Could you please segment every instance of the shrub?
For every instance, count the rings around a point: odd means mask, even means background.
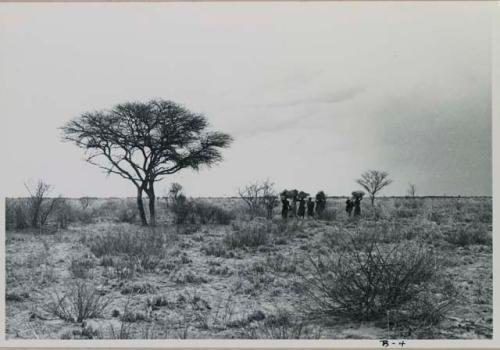
[[[60,228],[65,229],[68,227],[69,223],[74,222],[75,220],[75,216],[74,211],[71,205],[68,201],[64,199],[60,199],[57,203],[55,211],[55,218],[57,223]]]
[[[213,224],[228,225],[235,218],[232,214],[224,209],[212,204],[200,202],[193,202],[193,208],[194,214],[198,219],[201,224]]]
[[[278,195],[274,188],[274,184],[268,180],[253,183],[246,186],[238,191],[239,196],[247,206],[247,211],[251,219],[257,216],[264,216],[268,219],[272,219],[274,208],[278,206],[279,202]]]
[[[245,247],[256,247],[267,244],[270,240],[270,235],[269,233],[271,228],[269,224],[264,224],[254,221],[243,224],[233,225],[233,231],[226,234],[223,240],[224,244],[230,249]]]
[[[298,316],[293,314],[289,311],[284,309],[278,309],[276,313],[267,316],[261,315],[265,317],[254,326],[246,326],[244,329],[242,338],[253,339],[319,339],[321,334],[321,329],[315,329],[306,323],[306,320]],[[247,321],[251,321],[250,316]]]
[[[142,283],[136,282],[138,283],[129,284],[124,287],[121,291],[121,294],[125,295],[128,294],[151,294],[156,292],[156,287],[151,284],[147,282]]]
[[[335,221],[337,217],[336,212],[336,211],[327,209],[323,209],[318,212],[317,218],[321,220],[330,221]]]
[[[184,224],[188,223],[193,224],[215,224],[228,225],[234,219],[234,215],[221,207],[211,204],[187,199],[183,195],[179,195],[170,207],[174,215],[176,224]]]
[[[137,213],[137,209],[135,206],[129,205],[130,203],[125,204],[127,205],[122,206],[117,210],[116,219],[117,222],[130,223],[134,223],[136,219]]]
[[[80,257],[82,258],[73,259],[71,260],[70,269],[72,276],[76,278],[85,278],[89,277],[90,270],[95,266],[95,262],[94,259],[87,257]]]
[[[412,218],[416,217],[417,213],[417,211],[413,209],[402,208],[398,208],[400,209],[396,209],[393,213],[393,216],[396,218]]]
[[[177,224],[191,223],[195,224],[195,220],[192,211],[192,205],[183,194],[179,194],[172,203],[170,207],[171,210],[174,215],[174,222]]]
[[[218,257],[225,257],[226,255],[226,249],[225,245],[219,242],[210,242],[209,244],[205,245],[202,247],[202,251],[204,251],[206,255]]]
[[[56,316],[66,321],[75,322],[81,322],[86,319],[101,317],[104,311],[112,300],[103,296],[102,297],[101,293],[92,286],[82,281],[76,281],[75,285],[68,291],[61,295],[56,291],[51,296],[51,301],[45,307],[46,310]]]
[[[165,250],[166,240],[163,234],[154,230],[147,230],[145,231],[117,231],[119,232],[110,231],[102,235],[93,237],[92,239],[86,239],[85,242],[89,247],[92,253],[97,257],[119,255],[125,256],[130,260],[134,260],[138,265],[147,270],[154,270],[165,256]]]
[[[176,275],[173,279],[175,283],[180,284],[184,284],[189,283],[196,284],[207,283],[208,281],[203,276],[199,276],[195,274],[191,271],[186,271],[188,272],[181,272]]]
[[[21,200],[15,200],[10,198],[6,198],[5,207],[5,224],[7,230],[14,229],[20,230],[28,227],[28,209],[25,201]]]
[[[448,242],[460,246],[466,246],[474,244],[487,245],[491,246],[492,242],[492,237],[490,233],[486,224],[480,224],[472,225],[473,224],[465,226],[461,225],[459,227],[453,228],[444,233],[444,239]]]
[[[315,258],[309,257],[309,272],[302,275],[301,287],[308,300],[303,306],[311,315],[320,316],[343,316],[355,319],[366,320],[375,319],[385,314],[387,310],[397,308],[414,299],[417,294],[426,288],[427,284],[434,276],[434,259],[432,253],[421,244],[407,241],[383,245],[377,242],[375,235],[361,239],[346,232],[347,238],[337,246],[331,247],[330,251]]]

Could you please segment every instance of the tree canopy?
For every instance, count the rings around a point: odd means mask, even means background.
[[[373,207],[375,195],[385,187],[389,185],[394,181],[388,178],[389,174],[385,171],[373,170],[369,170],[361,174],[361,178],[357,179],[356,182],[364,188],[370,195],[371,203]]]
[[[86,112],[70,121],[61,128],[64,140],[73,142],[86,151],[86,161],[103,169],[109,174],[116,174],[132,182],[138,190],[138,201],[143,191],[154,201],[154,182],[161,180],[165,176],[186,168],[197,170],[203,165],[210,166],[222,160],[221,149],[229,146],[233,139],[230,135],[216,131],[209,131],[207,118],[203,115],[194,113],[171,101],[156,99],[145,103],[131,102],[117,105],[110,110]],[[150,204],[150,215],[154,221],[154,214]],[[141,219],[145,222],[141,212]]]

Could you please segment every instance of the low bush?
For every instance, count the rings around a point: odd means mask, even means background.
[[[255,221],[251,221],[245,223],[233,224],[233,231],[226,234],[223,240],[224,244],[230,249],[246,247],[256,247],[267,244],[270,240],[270,232],[272,228],[271,224]]]
[[[228,211],[218,206],[208,203],[187,199],[183,196],[180,196],[169,206],[174,215],[176,224],[213,224],[228,225],[234,219],[234,215]]]
[[[321,329],[307,324],[307,320],[284,309],[278,309],[276,313],[267,316],[263,315],[263,319],[255,324],[245,326],[243,331],[242,338],[253,339],[319,339],[321,335]]]
[[[134,223],[136,220],[137,212],[138,210],[136,206],[132,205],[124,205],[118,208],[116,215],[116,220],[117,222],[128,223]],[[132,203],[128,203],[126,204],[130,204]]]
[[[156,292],[157,288],[151,284],[147,282],[142,283],[138,282],[130,284],[129,284],[124,287],[121,291],[121,294],[125,295],[130,294],[151,294]]]
[[[55,219],[57,223],[59,228],[66,229],[70,223],[76,221],[76,217],[74,209],[70,203],[65,199],[60,198],[55,206]]]
[[[207,283],[208,281],[207,279],[202,276],[200,276],[195,274],[191,271],[186,271],[188,272],[182,272],[178,273],[174,278],[173,276],[173,281],[178,284],[198,284]]]
[[[302,290],[307,299],[303,306],[310,315],[321,317],[341,316],[359,320],[368,320],[375,319],[385,314],[387,310],[398,308],[414,299],[418,293],[427,288],[428,284],[435,276],[434,259],[433,253],[420,243],[409,241],[402,241],[391,244],[380,244],[374,234],[360,233],[366,236],[361,239],[357,235],[346,232],[344,241],[327,249],[325,253],[318,256],[309,258],[309,269],[301,275],[301,284]]]
[[[462,225],[458,226],[456,225],[450,229],[444,232],[444,239],[448,242],[458,246],[466,246],[475,244],[492,246],[492,236],[486,224],[472,224],[466,226]]]
[[[413,209],[404,208],[401,208],[394,210],[393,214],[394,218],[398,219],[402,218],[404,219],[408,218],[412,218],[416,217],[418,213],[417,211]]]
[[[317,214],[317,218],[320,220],[331,221],[335,221],[337,218],[337,214],[335,210],[331,209],[326,209]]]
[[[220,242],[209,242],[211,243],[205,245],[200,249],[205,252],[206,255],[218,257],[225,257],[227,253],[227,249],[225,245]]]
[[[68,291],[62,294],[56,291],[51,296],[51,300],[45,307],[46,310],[52,314],[66,321],[75,322],[81,322],[86,319],[102,317],[105,310],[112,300],[111,299],[101,295],[100,291],[96,290],[93,286],[82,281],[76,281],[74,286]]]
[[[24,229],[28,227],[28,209],[26,203],[22,199],[17,200],[9,198],[6,198],[5,205],[5,224],[7,230],[13,229],[20,230]]]
[[[193,208],[194,214],[198,217],[200,224],[215,224],[226,225],[230,224],[234,217],[232,214],[224,209],[212,204],[200,202],[194,202]]]
[[[79,258],[73,258],[71,261],[70,267],[70,271],[73,277],[78,278],[88,278],[90,275],[91,270],[95,265],[95,260],[89,257],[81,257]]]
[[[89,239],[84,240],[89,247],[91,251],[96,257],[111,256],[124,256],[133,261],[146,270],[154,270],[165,256],[165,248],[167,242],[164,233],[153,230],[138,231],[124,230],[122,231],[109,231],[102,235],[98,235]]]

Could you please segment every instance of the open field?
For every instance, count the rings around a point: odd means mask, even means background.
[[[78,200],[68,200],[64,210],[58,210],[44,229],[16,229],[15,207],[22,199],[7,199],[6,266],[6,338],[104,339],[211,338],[311,338],[338,339],[425,338],[470,339],[492,338],[492,198],[380,198],[371,209],[368,200],[364,200],[360,219],[347,218],[343,207],[345,198],[328,199],[324,219],[281,219],[278,207],[272,221],[259,217],[250,219],[241,200],[216,198],[193,201],[220,208],[222,212],[207,210],[202,204],[192,216],[180,223],[163,198],[158,201],[158,227],[141,227],[135,220],[135,203],[133,199],[95,199],[84,205]]]

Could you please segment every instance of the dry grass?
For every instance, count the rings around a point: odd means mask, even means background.
[[[361,218],[349,219],[343,209],[344,199],[328,199],[325,218],[281,220],[278,207],[272,220],[260,218],[247,221],[237,199],[201,199],[195,201],[203,204],[193,223],[175,224],[175,215],[159,201],[158,210],[159,225],[155,230],[128,223],[116,223],[121,209],[134,204],[133,199],[92,200],[87,207],[68,199],[68,228],[49,235],[29,229],[15,230],[15,205],[10,208],[10,226],[6,233],[7,337],[72,339],[229,338],[274,339],[349,338],[369,337],[375,339],[389,335],[394,338],[492,338],[491,199],[405,199],[379,198],[374,208],[363,202]],[[232,213],[231,225],[214,218],[207,203]],[[63,320],[54,326],[53,316]],[[38,290],[50,291],[39,295]],[[83,319],[86,324],[74,323]]]

